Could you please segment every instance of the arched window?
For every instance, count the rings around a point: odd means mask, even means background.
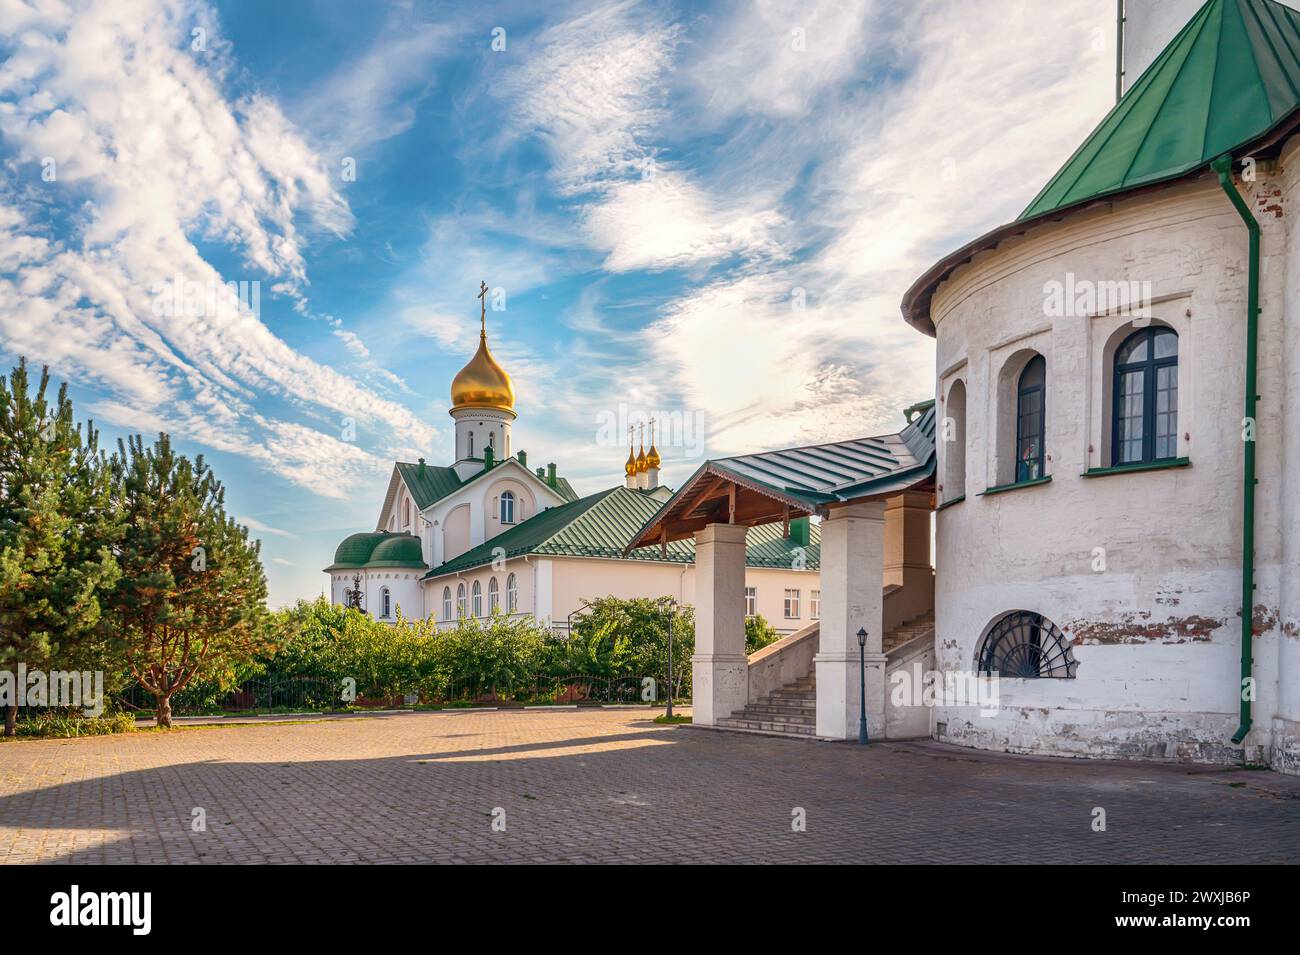
[[[943,486],[942,501],[953,501],[965,496],[966,418],[966,390],[964,382],[959,379],[952,384],[947,397],[942,435],[944,454]]]
[[[507,612],[512,614],[517,611],[518,601],[518,591],[516,575],[512,573],[508,575],[506,587]]]
[[[453,610],[451,590],[449,586],[444,587],[442,598],[443,616],[444,621],[449,621],[453,619]]]
[[[1044,476],[1045,359],[1040,355],[1030,360],[1020,375],[1017,391],[1016,483],[1035,480]]]
[[[1171,329],[1159,325],[1136,331],[1122,343],[1115,355],[1112,430],[1112,465],[1159,461],[1177,457],[1178,407],[1178,335]]]
[[[1051,621],[1036,612],[1014,611],[997,620],[983,640],[977,655],[977,671],[1012,678],[1074,678],[1077,665],[1062,633]]]
[[[381,589],[381,617],[385,619],[391,617],[391,594],[389,588],[385,587]]]
[[[466,604],[466,592],[464,583],[459,583],[457,590],[457,618],[466,616],[467,607]]]
[[[411,521],[410,500],[405,500],[403,508],[403,522],[404,526],[409,528]]]
[[[482,616],[482,589],[480,581],[474,580],[472,587],[472,608],[473,616],[478,617]]]
[[[488,588],[488,594],[489,614],[495,614],[499,609],[499,588],[497,580],[494,575],[489,581]]]
[[[500,497],[500,521],[504,524],[513,524],[515,519],[515,497],[511,491],[504,491]]]

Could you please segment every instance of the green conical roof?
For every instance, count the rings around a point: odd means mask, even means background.
[[[1272,0],[1208,0],[1128,91],[1083,144],[1019,217],[1020,222],[1100,196],[1183,175],[1261,136],[1300,105],[1300,13]]]

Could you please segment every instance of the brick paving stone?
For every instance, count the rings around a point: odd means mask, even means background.
[[[1164,763],[1070,760],[986,754],[930,743],[826,743],[657,725],[637,710],[434,712],[326,721],[183,729],[113,737],[0,743],[0,863],[221,863],[604,862],[627,863],[795,862],[1124,863],[1300,862],[1300,779],[1272,773]],[[206,810],[207,831],[191,831],[193,809]],[[1106,810],[1106,832],[1091,830],[1095,807]],[[806,815],[806,832],[791,831],[796,808]],[[491,828],[496,810],[504,811],[505,832]]]

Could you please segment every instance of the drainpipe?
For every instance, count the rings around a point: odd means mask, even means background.
[[[1256,421],[1259,294],[1260,229],[1247,204],[1233,184],[1231,173],[1232,158],[1225,153],[1211,163],[1223,190],[1233,204],[1249,232],[1249,253],[1244,416],[1252,430],[1251,440],[1244,441],[1243,468],[1244,476],[1243,499],[1240,682],[1237,693],[1242,697],[1240,704],[1240,725],[1231,740],[1235,743],[1242,743],[1252,727],[1252,705],[1243,692],[1252,675],[1254,575],[1254,544],[1257,425]]]

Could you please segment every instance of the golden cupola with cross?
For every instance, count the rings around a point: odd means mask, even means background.
[[[490,448],[492,458],[499,462],[510,455],[510,426],[516,416],[514,408],[515,396],[511,377],[490,353],[486,332],[486,296],[489,290],[485,282],[480,285],[481,325],[478,347],[472,358],[454,377],[451,386],[451,406],[449,413],[456,421],[456,457],[457,461],[485,459]]]
[[[485,316],[485,304],[486,286],[484,282],[479,296],[484,299],[481,311],[481,327],[479,344],[474,356],[454,377],[451,387],[452,408],[487,408],[513,412],[515,396],[510,376],[492,355],[487,342]]]

